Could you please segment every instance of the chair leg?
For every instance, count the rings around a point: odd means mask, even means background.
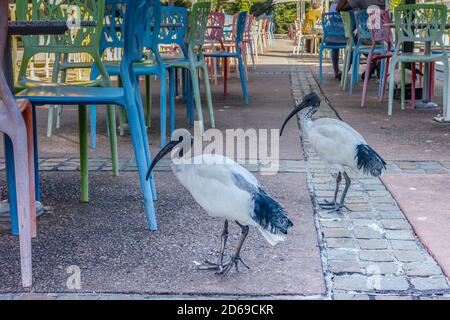
[[[117,134],[115,110],[115,106],[111,105],[107,105],[107,121],[110,134],[109,135],[111,152],[112,164],[112,168],[113,176],[118,176],[119,174],[118,152],[117,145]]]
[[[52,130],[53,128],[55,107],[54,105],[50,105],[48,108],[48,112],[47,127],[47,137],[51,137],[52,135]]]
[[[151,100],[152,90],[151,79],[149,75],[146,75],[145,78],[145,82],[146,102],[146,112],[145,114],[146,124],[149,128],[150,127],[151,119]]]
[[[392,58],[389,74],[390,74],[389,79],[389,84],[388,103],[388,115],[390,116],[392,115],[393,103],[394,83],[395,85],[394,77],[395,67],[397,63],[397,60],[394,58]]]
[[[416,68],[415,63],[411,63],[411,108],[414,109],[415,109],[415,88],[416,72]]]
[[[31,213],[33,209],[30,206],[30,195],[28,170],[23,170],[24,167],[28,169],[28,152],[26,144],[27,138],[19,136],[18,132],[15,132],[16,137],[12,138],[13,146],[15,174],[17,201],[19,231],[20,253],[21,264],[22,284],[25,287],[31,287],[32,283],[32,266],[31,243]]]
[[[34,135],[33,120],[32,109],[29,107],[22,113],[27,131],[27,145],[28,167],[29,188],[30,202],[30,211],[31,231],[31,235],[33,238],[36,237],[37,232],[36,223],[36,197],[35,182],[34,153]]]
[[[161,70],[163,71],[160,71],[160,144],[161,148],[165,145],[166,137],[166,127],[167,127],[166,123],[167,117],[166,110],[167,104],[166,99],[167,101],[166,82],[166,75],[165,70]]]
[[[200,129],[200,131],[203,135],[204,129],[203,115],[202,113],[201,100],[199,88],[199,81],[196,67],[193,65],[191,65],[190,70],[193,92],[194,94],[195,106],[197,110],[197,118],[199,123]]]
[[[384,68],[382,83],[381,92],[379,100],[381,102],[383,101],[385,93],[385,88],[388,78],[389,74],[390,60],[391,60],[389,56],[388,58],[387,56]]]
[[[33,135],[33,145],[34,153],[33,151],[34,165],[34,169],[35,175],[34,174],[35,195],[36,201],[41,201],[41,190],[40,181],[39,168],[38,147],[38,141],[37,136],[38,138],[37,129],[36,109],[34,105],[32,108],[32,113]]]
[[[173,67],[169,69],[169,96],[170,102],[169,100],[170,128],[170,135],[172,135],[175,129],[175,105],[176,85],[176,76],[177,72],[175,68],[173,68]]]
[[[348,76],[350,65],[350,61],[352,58],[352,50],[351,48],[346,50],[345,63],[343,68],[342,77],[343,82],[342,89],[344,92],[346,89],[346,88],[348,80]]]
[[[404,110],[405,108],[405,63],[403,62],[400,63],[401,69],[401,110]]]
[[[57,112],[56,119],[56,129],[60,129],[61,128],[61,124],[63,107],[64,106],[60,105],[56,107]],[[66,82],[67,78],[67,70],[64,68],[61,72],[61,82]],[[66,56],[65,61],[68,59]]]
[[[87,107],[84,105],[80,105],[78,108],[79,133],[80,162],[81,191],[81,202],[89,202],[89,194],[88,171],[88,154],[89,152],[87,142],[87,137],[88,133],[87,126]]]
[[[355,83],[355,78],[359,77],[358,76],[357,56],[359,55],[359,52],[355,50],[354,52],[353,50],[352,63],[352,69],[349,87],[349,94],[352,95],[353,93],[353,87]]]
[[[140,184],[144,199],[144,204],[148,225],[151,231],[157,230],[157,226],[151,188],[145,177],[148,168],[147,165],[145,148],[149,148],[148,144],[145,144],[143,138],[141,129],[139,125],[140,122],[137,110],[138,106],[137,106],[129,100],[126,106],[127,115],[130,122],[130,130],[135,157],[138,170]]]
[[[444,69],[444,78],[443,97],[443,115],[444,119],[448,119],[449,117],[448,113],[447,115],[448,105],[448,100],[449,94],[448,90],[449,78],[449,64],[448,59],[446,56],[444,60],[443,59]]]
[[[211,128],[215,128],[215,121],[213,107],[211,92],[209,80],[206,65],[202,65],[205,88],[207,101],[207,102],[210,124]]]
[[[227,83],[228,65],[228,59],[227,57],[223,57],[223,63],[224,81],[224,98],[226,98],[227,94]]]
[[[320,82],[322,85],[323,81],[323,51],[324,49],[322,45],[321,45],[319,50],[319,76]]]
[[[370,75],[371,66],[372,62],[372,53],[371,51],[367,59],[367,63],[366,68],[364,81],[362,97],[361,103],[361,107],[363,107],[365,102],[366,95],[368,83]]]
[[[382,85],[384,76],[385,65],[386,61],[385,60],[387,59],[381,59],[380,62],[380,72],[378,78],[378,96],[382,95],[381,94]]]
[[[242,59],[242,57],[238,57],[239,70],[241,75],[240,77],[241,81],[241,83],[244,99],[246,105],[248,105],[248,93],[246,80],[243,62]]]

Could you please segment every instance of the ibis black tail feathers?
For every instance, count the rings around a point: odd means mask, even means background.
[[[287,216],[284,210],[279,203],[274,200],[261,189],[260,188],[259,192],[253,194],[254,208],[252,218],[264,229],[269,232],[273,234],[287,234],[288,229],[293,226],[292,222]]]
[[[373,149],[369,145],[365,144],[358,144],[356,148],[355,160],[357,161],[357,165],[358,169],[362,170],[366,174],[370,174],[375,177],[377,177],[381,175],[383,169],[386,169],[386,163],[380,155]]]

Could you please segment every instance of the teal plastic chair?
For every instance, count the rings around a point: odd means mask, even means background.
[[[348,75],[353,52],[353,48],[355,47],[355,43],[353,33],[354,28],[355,30],[355,19],[352,11],[343,11],[340,12],[344,27],[346,42],[344,57],[344,61],[342,74],[341,81],[341,89],[345,92],[348,78]]]
[[[346,41],[344,27],[343,22],[341,16],[339,12],[330,12],[322,14],[323,39],[320,45],[319,54],[319,79],[321,84],[323,81],[323,58],[324,50],[329,49],[345,49],[346,45]]]
[[[190,17],[187,51],[187,56],[164,59],[164,62],[174,68],[181,68],[189,71],[191,79],[191,84],[197,112],[197,117],[200,127],[201,132],[204,133],[204,126],[200,93],[198,71],[200,68],[203,72],[203,76],[209,113],[210,126],[214,128],[215,124],[211,92],[207,67],[202,49],[205,41],[205,37],[208,19],[211,8],[211,2],[198,2],[192,5]],[[174,126],[174,117],[171,109],[171,127]],[[186,99],[190,100],[189,95]]]
[[[25,0],[17,0],[17,16],[19,20],[68,20],[68,15],[67,10],[74,7],[79,8],[81,16],[83,21],[92,21],[96,22],[97,27],[85,27],[67,32],[63,35],[48,35],[26,36],[22,37],[24,47],[24,51],[18,79],[19,84],[24,88],[31,88],[39,86],[57,86],[110,87],[112,84],[107,72],[102,63],[99,53],[99,45],[101,37],[101,27],[103,24],[104,9],[105,5],[104,0],[94,0],[86,4],[86,2],[81,0],[64,0],[53,4],[48,1],[40,0],[32,0],[31,5],[31,13],[29,10],[29,1]],[[87,81],[80,83],[62,83],[34,81],[27,77],[27,68],[32,57],[40,53],[52,53],[59,57],[64,55],[81,53],[89,55],[94,61],[94,64],[99,72],[99,77],[91,81]],[[117,141],[115,115],[115,110],[114,106],[107,106],[107,114],[108,124],[110,131],[110,139],[113,175],[118,175],[119,168],[118,164]],[[53,123],[53,104],[50,104],[49,111],[49,122]],[[86,67],[85,64],[79,67]],[[74,64],[72,67],[78,67]],[[92,64],[88,64],[89,68]]]
[[[166,73],[169,65],[163,63],[158,48],[159,27],[161,23],[161,2],[155,1],[153,8],[153,21],[151,25],[147,23],[144,40],[145,56],[145,60],[137,62],[133,65],[134,71],[138,78],[145,76],[147,82],[150,81],[149,76],[156,75],[160,81],[160,141],[161,147],[165,145],[166,139],[166,104],[167,106],[166,98],[167,94],[166,87]],[[128,1],[122,0],[106,0],[105,22],[103,35],[100,45],[100,56],[108,49],[123,49],[124,10],[123,9]],[[113,62],[104,62],[105,68],[110,76],[118,76],[121,80],[120,60]],[[90,108],[91,130],[91,141],[95,141],[96,127],[96,108],[94,106]],[[147,83],[146,97],[147,97],[146,112],[146,125],[149,125],[150,107],[149,103],[151,94]],[[94,80],[97,76],[97,70],[95,67],[90,77]],[[170,94],[174,96],[174,90],[170,87]]]
[[[88,193],[88,115],[87,106],[104,104],[121,106],[126,109],[138,172],[140,184],[143,193],[145,210],[150,230],[156,230],[157,226],[153,201],[156,197],[153,176],[148,182],[145,178],[146,171],[151,162],[151,158],[143,111],[142,101],[139,90],[137,78],[133,68],[134,64],[143,60],[144,54],[145,33],[156,20],[154,7],[158,8],[159,1],[145,0],[127,1],[125,18],[123,55],[120,67],[123,88],[50,85],[30,87],[18,93],[17,96],[31,101],[34,106],[51,104],[56,105],[78,105],[80,152],[81,190],[81,201],[85,202],[89,200]],[[93,32],[101,34],[104,11],[104,0],[90,1],[91,5],[86,12],[97,12],[102,18]],[[108,76],[101,62],[97,56],[99,70]],[[90,38],[100,42],[100,36]],[[35,149],[35,159],[37,159],[37,149]],[[92,54],[100,55],[98,50]],[[25,4],[28,0],[22,0]]]
[[[243,50],[244,44],[243,39],[244,35],[247,12],[243,11],[238,13],[235,37],[235,52],[228,52],[224,51],[220,52],[206,53],[203,55],[206,57],[211,57],[222,58],[224,62],[223,64],[224,68],[224,96],[228,95],[227,94],[227,73],[228,75],[227,67],[228,63],[227,62],[229,58],[233,58],[237,59],[238,63],[242,89],[245,104],[249,105],[248,104],[248,92],[246,80],[246,74],[243,59],[248,58],[243,56]]]
[[[178,26],[167,28],[168,27],[161,28],[158,40],[158,45],[169,46],[173,46],[175,50],[167,53],[162,53],[161,57],[164,63],[171,65],[169,69],[170,109],[170,136],[175,129],[175,96],[178,96],[177,76],[179,68],[172,66],[171,62],[175,59],[180,59],[189,60],[188,47],[186,39],[188,27],[188,11],[185,7],[165,6],[161,6],[161,22],[168,25],[172,24]],[[193,113],[193,106],[191,90],[192,86],[191,81],[187,81],[188,69],[181,68],[183,72],[182,82],[183,86],[182,94],[185,101],[186,102],[187,116],[190,123],[192,126],[194,120]],[[146,90],[148,91],[151,87],[146,81]]]
[[[448,55],[445,49],[443,38],[447,17],[447,7],[442,4],[415,4],[411,5],[400,5],[396,7],[394,13],[397,39],[395,49],[391,59],[390,74],[393,76],[397,63],[401,63],[402,94],[401,105],[402,110],[404,109],[405,81],[405,63],[413,63],[420,62],[424,63],[442,61],[444,65],[444,75],[443,100],[444,110],[446,109],[448,92]],[[422,52],[407,53],[402,51],[404,42],[412,42],[424,46],[426,42],[434,43],[442,50],[438,53],[426,55]],[[389,83],[389,92],[388,115],[392,115],[393,103],[394,81],[394,77],[390,76]]]
[[[352,70],[350,83],[349,88],[349,94],[352,95],[354,86],[358,83],[359,77],[359,71],[360,61],[361,55],[369,56],[370,52],[381,55],[386,53],[386,49],[382,43],[378,44],[372,51],[372,34],[369,28],[368,23],[369,16],[367,10],[359,10],[354,12],[356,26],[358,39],[352,51],[353,56],[352,59]]]

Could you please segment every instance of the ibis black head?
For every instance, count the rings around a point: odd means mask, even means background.
[[[306,108],[310,107],[314,109],[316,109],[320,106],[321,100],[320,98],[315,92],[311,91],[311,92],[303,97],[303,98],[297,105],[292,112],[288,115],[283,124],[280,131],[280,136],[282,135],[284,128],[289,120],[295,115],[299,112]]]
[[[190,149],[193,143],[193,139],[191,134],[185,129],[178,129],[173,132],[171,139],[159,152],[154,158],[150,165],[146,175],[146,179],[148,180],[150,176],[151,172],[155,166],[162,158],[173,150],[177,145],[182,144],[179,149],[178,157],[183,157],[185,151],[189,151],[186,148]]]

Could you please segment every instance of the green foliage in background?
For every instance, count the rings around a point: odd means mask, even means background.
[[[287,33],[287,24],[293,24],[296,18],[297,14],[296,7],[296,2],[290,3],[282,3],[275,6],[274,18],[275,24],[275,32],[281,34]]]
[[[191,5],[191,1],[189,0],[175,0],[174,2],[174,6],[184,7],[189,8]],[[169,1],[167,0],[161,0],[162,5],[169,5]]]
[[[252,0],[252,5],[250,11],[253,15],[258,16],[259,16],[263,14],[269,15],[272,13],[273,9],[273,1],[271,0]]]

